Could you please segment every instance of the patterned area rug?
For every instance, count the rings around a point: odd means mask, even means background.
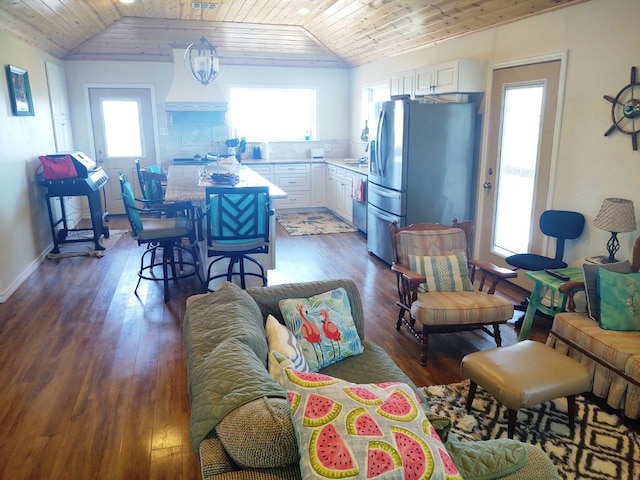
[[[279,214],[275,217],[283,228],[292,236],[340,233],[357,232],[356,228],[350,225],[329,212],[313,212],[309,213]]]
[[[68,239],[79,238],[77,239],[88,238],[86,242],[69,243],[59,244],[60,253],[50,253],[46,255],[46,259],[55,259],[80,256],[87,256],[102,257],[107,254],[108,250],[113,247],[122,236],[128,233],[128,230],[111,230],[109,233],[109,238],[101,238],[100,242],[105,248],[105,250],[96,250],[94,244],[92,231],[70,232]]]
[[[627,428],[617,416],[609,414],[578,396],[575,432],[571,434],[568,424],[566,399],[559,399],[528,409],[522,409],[518,412],[515,439],[537,445],[544,450],[556,466],[562,479],[606,479],[637,480],[640,476],[640,436]],[[465,404],[469,385],[467,381],[457,384],[422,387],[435,413],[449,416],[454,424],[452,430],[460,439],[477,440],[506,437],[507,427],[507,410],[479,386],[473,402],[471,413],[466,411]]]

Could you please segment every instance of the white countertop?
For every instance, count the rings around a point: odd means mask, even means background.
[[[287,159],[263,159],[259,160],[255,159],[245,159],[241,161],[242,164],[250,167],[253,165],[272,165],[279,164],[302,163],[319,163],[330,164],[366,175],[368,172],[368,163],[358,163],[358,159],[350,158],[289,158]]]
[[[180,201],[203,202],[205,199],[205,193],[207,184],[201,184],[199,179],[200,167],[193,165],[173,165],[169,167],[166,193],[165,198],[168,201],[182,202]],[[236,172],[239,177],[240,181],[235,187],[237,188],[255,186],[268,186],[269,192],[271,198],[287,198],[287,193],[267,180],[263,177],[249,168],[241,165]]]

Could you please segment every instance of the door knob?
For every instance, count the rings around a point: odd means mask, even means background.
[[[483,188],[490,190],[492,187],[492,186],[491,182],[486,182],[483,184]]]

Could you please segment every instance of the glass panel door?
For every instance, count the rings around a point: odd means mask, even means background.
[[[552,170],[552,163],[561,60],[496,69],[493,71],[487,120],[486,160],[483,172],[480,172],[481,191],[480,196],[481,209],[476,223],[478,249],[477,257],[504,267],[509,267],[503,259],[508,255],[525,252],[544,253],[543,236],[539,228],[539,217],[550,205],[550,184],[555,174]],[[525,275],[520,275],[512,281],[530,291],[531,286]]]

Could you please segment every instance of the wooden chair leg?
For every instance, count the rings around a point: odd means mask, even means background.
[[[398,317],[398,319],[396,323],[396,330],[400,330],[404,316],[405,312],[405,309],[402,307],[400,307]]]
[[[568,413],[568,417],[570,430],[573,435],[575,426],[575,418],[577,413],[576,402],[576,398],[575,394],[567,397]]]
[[[422,336],[421,334],[420,341],[421,350],[420,361],[422,366],[426,366],[427,364],[428,350],[428,335],[423,326]]]
[[[497,347],[500,347],[502,342],[501,334],[500,329],[500,325],[496,323],[493,324],[494,339]]]
[[[477,385],[474,381],[470,381],[469,390],[466,402],[466,407],[467,411],[470,411],[472,407],[472,403],[477,389]]]
[[[513,439],[517,417],[517,410],[509,409],[508,410],[508,428],[507,435],[509,439]]]

